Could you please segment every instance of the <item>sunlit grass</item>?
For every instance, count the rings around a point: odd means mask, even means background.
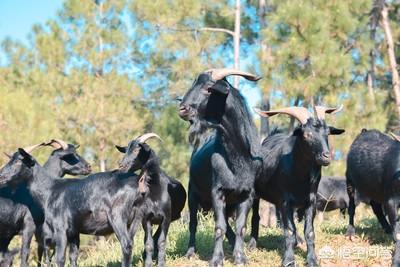
[[[325,219],[322,223],[315,219],[316,239],[316,247],[317,253],[321,253],[321,248],[331,248],[335,254],[333,258],[327,258],[326,255],[319,258],[322,266],[344,266],[348,267],[359,266],[390,266],[390,259],[383,253],[392,252],[393,246],[390,236],[386,235],[380,226],[369,208],[357,207],[356,232],[358,236],[357,240],[352,242],[344,238],[347,227],[347,219],[337,212],[333,212],[325,215]],[[211,257],[213,246],[213,235],[214,223],[211,215],[204,216],[200,215],[197,237],[197,255],[189,260],[184,257],[187,248],[188,236],[188,222],[185,218],[171,224],[168,237],[167,256],[167,266],[179,267],[183,266],[196,267],[208,266],[208,261]],[[120,266],[121,254],[120,245],[114,236],[95,241],[92,236],[82,236],[81,248],[79,259],[79,266],[89,267],[96,266]],[[283,244],[282,230],[278,228],[260,228],[260,237],[257,250],[245,250],[249,260],[249,266],[268,266],[273,267],[280,266]],[[143,249],[143,231],[141,230],[136,234],[133,255],[133,266],[142,266],[141,254]],[[225,266],[234,266],[231,248],[225,240]],[[301,248],[296,248],[296,255],[297,266],[305,266],[306,252]],[[30,266],[36,266],[35,245],[33,241]],[[303,224],[297,223],[298,232],[303,236]],[[20,242],[18,237],[12,243],[11,247],[18,247]],[[13,265],[19,266],[19,262],[17,258]]]

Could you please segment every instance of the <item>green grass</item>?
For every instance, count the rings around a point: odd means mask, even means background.
[[[392,253],[394,247],[390,237],[383,232],[369,208],[357,207],[356,232],[358,236],[357,241],[349,241],[344,236],[347,226],[347,218],[343,218],[337,211],[325,215],[325,219],[321,224],[316,218],[315,222],[316,238],[316,250],[318,255],[325,255],[319,258],[323,267],[344,266],[348,267],[363,266],[390,266],[391,259],[387,253]],[[211,215],[203,216],[201,214],[197,234],[197,255],[190,260],[185,258],[188,239],[188,224],[182,220],[175,222],[171,225],[168,237],[167,254],[167,266],[182,267],[197,267],[208,266],[208,261],[212,255],[214,222]],[[91,236],[82,236],[81,248],[79,259],[79,266],[107,266],[111,267],[120,266],[121,252],[119,244],[114,236],[96,241]],[[268,228],[260,227],[260,237],[257,250],[245,250],[249,260],[249,266],[269,266],[273,267],[280,266],[283,243],[282,229],[274,228]],[[143,230],[136,234],[133,256],[134,266],[142,266],[141,254],[143,247]],[[296,266],[305,266],[306,253],[304,248],[296,248]],[[225,259],[224,266],[233,266],[232,251],[225,240]],[[335,255],[330,259],[325,254],[321,254],[320,249],[328,246],[332,249]],[[31,267],[36,265],[35,245],[33,241],[31,257]],[[18,247],[21,241],[17,237],[10,247]],[[303,224],[297,224],[297,230],[303,235]],[[13,265],[17,266],[20,260],[16,259]]]

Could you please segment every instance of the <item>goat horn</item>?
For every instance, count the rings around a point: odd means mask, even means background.
[[[400,142],[400,136],[397,135],[392,132],[388,133],[394,138],[392,139],[396,139],[395,140]]]
[[[323,120],[325,119],[325,115],[326,113],[330,114],[334,114],[340,112],[343,108],[343,104],[336,108],[332,108],[320,106],[314,106],[314,111],[315,115],[318,119]]]
[[[53,139],[48,143],[46,143],[46,145],[51,146],[56,149],[58,149],[62,148],[64,150],[68,149],[68,144],[64,141],[60,139]]]
[[[147,141],[150,138],[154,137],[160,140],[161,142],[162,140],[157,134],[153,133],[147,133],[145,134],[144,134],[140,136],[136,139],[139,143],[143,143]]]
[[[217,81],[222,79],[226,77],[231,75],[235,75],[243,77],[248,80],[253,81],[257,81],[262,78],[260,77],[247,72],[242,71],[235,69],[221,68],[223,69],[210,69],[205,72],[209,72],[213,81]]]
[[[291,116],[297,119],[300,123],[305,124],[306,124],[307,120],[312,117],[312,115],[306,108],[302,107],[298,107],[294,106],[296,107],[290,107],[273,110],[268,111],[264,111],[254,107],[254,111],[260,115],[260,116],[267,117],[273,116],[277,114],[286,114]]]
[[[29,154],[30,153],[39,147],[42,146],[46,145],[46,143],[39,143],[41,144],[37,144],[23,148],[23,150]]]

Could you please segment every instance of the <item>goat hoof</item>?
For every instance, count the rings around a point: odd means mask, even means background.
[[[294,259],[292,260],[287,260],[283,261],[282,266],[283,267],[296,267],[296,264]]]
[[[211,267],[222,267],[223,265],[223,257],[219,256],[215,257],[213,257],[210,262],[209,265]]]
[[[248,261],[247,258],[243,252],[239,252],[235,253],[235,255],[234,264],[239,265],[243,265],[247,264]]]
[[[195,249],[194,247],[190,247],[187,251],[186,255],[184,256],[189,259],[193,257],[195,254]]]
[[[248,248],[251,250],[253,250],[257,248],[257,240],[256,242],[255,238],[251,238],[249,242],[248,243]]]
[[[392,266],[393,267],[400,267],[400,259],[396,260],[398,259],[393,259]]]
[[[312,259],[307,261],[307,266],[310,267],[318,267],[319,266],[316,259]]]
[[[355,230],[353,226],[348,226],[346,233],[346,239],[352,240],[352,237],[355,236]]]

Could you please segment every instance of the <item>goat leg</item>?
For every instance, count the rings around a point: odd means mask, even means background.
[[[318,263],[315,251],[315,235],[314,228],[313,224],[316,212],[316,189],[315,187],[315,191],[310,193],[310,201],[309,205],[305,210],[304,235],[307,247],[307,266],[313,267],[314,266],[318,266]]]
[[[232,228],[229,224],[228,217],[227,213],[225,216],[226,220],[227,229],[226,234],[226,236],[230,245],[233,251],[235,244],[235,233]]]
[[[191,190],[190,184],[189,183],[188,202],[190,216],[189,229],[190,235],[189,239],[188,248],[186,255],[187,258],[194,256],[195,252],[196,234],[198,222],[197,214],[198,212],[198,206],[199,204],[197,198]]]
[[[55,240],[56,247],[55,248],[55,253],[56,263],[57,267],[63,267],[65,264],[65,258],[67,243],[66,230],[64,229],[57,229],[54,236]]]
[[[79,234],[78,235],[74,237],[69,240],[70,246],[69,257],[70,255],[70,265],[73,267],[77,267],[77,260],[78,258],[80,241]]]
[[[225,213],[225,208],[226,206],[224,193],[221,189],[216,186],[213,186],[212,193],[212,198],[213,206],[215,221],[215,242],[213,254],[212,258],[210,262],[210,266],[215,267],[223,265],[224,254],[223,247],[223,239],[225,235],[227,226],[226,222]]]
[[[170,224],[171,219],[169,214],[166,214],[160,226],[161,231],[157,241],[158,253],[158,267],[164,267],[166,264],[166,239],[168,232]]]
[[[238,205],[236,213],[237,213],[236,220],[236,240],[234,249],[233,253],[234,259],[235,264],[246,264],[247,262],[247,258],[244,253],[244,234],[245,236],[247,218],[250,208],[252,207],[253,197],[251,193],[249,193],[249,196],[242,202]]]
[[[289,200],[285,199],[281,211],[281,216],[283,225],[285,241],[285,250],[282,263],[282,267],[289,267],[287,266],[294,267],[295,263],[294,251],[296,243],[296,229],[294,221],[294,211],[292,206]]]
[[[399,220],[397,208],[399,204],[398,200],[394,198],[390,198],[392,199],[388,199],[385,203],[385,209],[387,213],[389,220],[390,223],[393,229],[393,238],[395,242],[395,250],[393,256],[392,263],[392,267],[399,267],[400,265],[400,222]]]
[[[260,219],[259,210],[260,198],[255,198],[252,205],[252,209],[251,228],[251,238],[248,244],[248,247],[251,249],[255,249],[257,245],[257,242],[259,234],[259,225]]]
[[[22,239],[21,260],[21,267],[28,266],[28,259],[30,251],[30,246],[32,238],[35,232],[35,225],[33,219],[30,215],[30,212],[29,215],[24,217],[24,225],[22,235]]]
[[[392,228],[387,221],[382,209],[382,205],[372,200],[371,199],[370,204],[374,213],[378,219],[379,222],[387,234],[391,234],[392,232]]]
[[[349,219],[349,224],[347,229],[346,236],[351,240],[352,240],[354,235],[355,235],[354,221],[355,209],[356,209],[355,202],[355,188],[353,183],[348,175],[346,176],[347,190],[347,191],[349,199],[349,205],[348,209]]]
[[[152,236],[152,227],[151,220],[149,219],[145,219],[143,223],[143,228],[145,232],[144,242],[145,244],[145,248],[143,254],[144,266],[149,267],[147,266],[152,266],[152,257],[154,246],[154,242]]]
[[[126,223],[127,219],[123,217],[118,209],[116,209],[112,211],[116,213],[114,214],[107,214],[108,220],[112,227],[114,232],[116,235],[120,243],[122,252],[123,254],[122,263],[122,267],[130,267],[132,258],[131,256],[132,254],[132,238],[133,238],[130,234],[128,230],[128,227]]]

